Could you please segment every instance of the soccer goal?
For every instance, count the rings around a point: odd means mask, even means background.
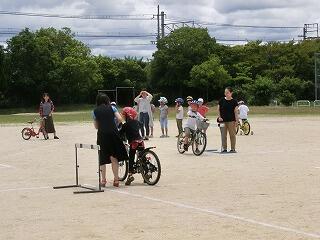
[[[296,106],[299,107],[310,107],[311,106],[311,102],[307,100],[299,100],[296,102]]]
[[[111,101],[111,102],[115,102],[120,106],[134,106],[135,90],[135,88],[133,87],[117,87],[114,89],[106,89],[98,90],[98,93],[104,93],[108,95]]]
[[[320,100],[315,100],[313,103],[314,107],[320,107]]]

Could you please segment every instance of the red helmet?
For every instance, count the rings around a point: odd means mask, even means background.
[[[132,120],[136,119],[138,114],[137,113],[135,109],[131,107],[125,107],[124,109],[123,107],[122,114],[123,116]]]

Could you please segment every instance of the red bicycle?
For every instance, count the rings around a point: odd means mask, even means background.
[[[49,139],[48,138],[48,136],[45,130],[44,124],[44,120],[47,118],[40,118],[38,119],[36,118],[32,121],[28,121],[28,123],[32,126],[24,128],[21,132],[23,140],[28,140],[32,137],[40,138],[39,137],[40,133],[42,133],[45,140]],[[38,132],[36,132],[33,126],[34,123],[39,121],[40,122],[40,126]]]

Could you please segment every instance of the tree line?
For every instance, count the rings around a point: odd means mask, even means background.
[[[229,86],[233,87],[237,98],[244,100],[254,105],[268,105],[271,100],[276,100],[285,105],[289,105],[293,102],[300,99],[314,99],[314,54],[320,51],[320,40],[310,40],[297,43],[293,42],[285,43],[273,42],[265,44],[259,41],[250,42],[246,45],[228,46],[219,44],[211,37],[206,29],[185,27],[178,29],[158,41],[156,50],[151,61],[129,57],[122,59],[115,59],[105,56],[93,56],[89,47],[75,38],[71,30],[67,28],[58,30],[53,28],[43,28],[34,32],[26,28],[15,36],[8,40],[6,48],[0,46],[0,107],[32,106],[38,103],[41,92],[49,92],[58,104],[93,103],[98,89],[113,89],[118,86],[125,87],[135,87],[138,91],[143,88],[147,88],[157,96],[165,96],[172,102],[177,97],[184,97],[188,95],[201,96],[210,101],[218,99],[222,95],[224,87]]]

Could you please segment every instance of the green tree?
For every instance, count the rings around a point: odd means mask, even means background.
[[[280,93],[278,98],[279,98],[280,103],[282,103],[284,105],[289,106],[296,101],[296,96],[288,90],[285,90]]]
[[[307,83],[298,78],[294,78],[286,77],[282,79],[281,80],[277,85],[277,90],[279,94],[283,94],[284,91],[288,91],[289,92],[295,96],[295,98],[300,99],[304,97],[302,95],[307,85]],[[287,93],[286,95],[288,95]]]
[[[217,45],[214,39],[211,38],[206,29],[184,27],[176,30],[169,35],[158,41],[157,45],[158,49],[154,54],[154,58],[151,64],[151,86],[157,88],[161,91],[165,91],[167,94],[176,95],[182,95],[184,90],[188,87],[188,83],[190,78],[190,72],[193,66],[201,64],[203,62],[208,60],[210,54],[214,53]]]
[[[256,105],[260,106],[265,105],[269,105],[270,101],[274,96],[275,87],[273,81],[270,79],[265,77],[261,77],[259,76],[255,81],[253,84],[246,86],[248,90],[250,96],[249,101],[252,105]]]
[[[221,64],[220,59],[215,56],[211,56],[210,59],[198,65],[193,66],[190,72],[190,78],[189,85],[194,88],[199,90],[208,97],[209,92],[219,92],[226,84],[230,78],[230,76]],[[214,97],[218,97],[216,94]]]

